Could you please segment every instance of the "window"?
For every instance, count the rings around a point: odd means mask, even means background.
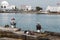
[[[6,8],[6,6],[3,7]]]
[[[3,6],[0,7],[3,8]]]

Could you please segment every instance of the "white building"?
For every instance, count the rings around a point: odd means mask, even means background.
[[[25,11],[29,11],[32,10],[32,7],[27,5],[21,5],[21,9]]]
[[[46,11],[55,12],[60,12],[60,6],[48,6],[46,10]]]
[[[6,11],[4,10],[10,10],[15,9],[15,5],[11,5],[6,1],[2,1],[0,4],[0,10]]]

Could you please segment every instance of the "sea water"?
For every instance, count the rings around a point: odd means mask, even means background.
[[[8,24],[9,26],[10,24],[10,22],[12,18],[15,18],[16,26],[17,27],[22,29],[23,30],[31,30],[36,31],[36,26],[38,21],[39,23],[42,27],[42,31],[49,31],[56,32],[60,32],[60,15],[58,15],[52,14],[54,15],[50,14],[52,15],[44,14],[38,14],[32,13],[34,14],[26,13],[0,13],[0,26],[4,26]]]

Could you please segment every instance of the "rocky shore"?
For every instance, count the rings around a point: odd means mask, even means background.
[[[14,40],[60,40],[60,33],[53,32],[47,31],[39,33],[38,33],[34,31],[29,31],[29,34],[23,33],[26,32],[21,30],[19,31],[15,31],[17,30],[12,31],[6,30],[3,31],[3,29],[2,31],[0,27],[0,40],[11,40],[9,39]],[[6,29],[7,29],[7,28],[6,27]]]

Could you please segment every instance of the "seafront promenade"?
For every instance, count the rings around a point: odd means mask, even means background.
[[[32,31],[30,31],[34,34],[25,34],[24,31],[20,30],[21,31],[16,31],[19,29],[17,28],[10,28],[0,27],[0,39],[5,39],[6,40],[10,39],[15,40],[60,40],[60,33],[52,32],[47,31],[39,33]]]

